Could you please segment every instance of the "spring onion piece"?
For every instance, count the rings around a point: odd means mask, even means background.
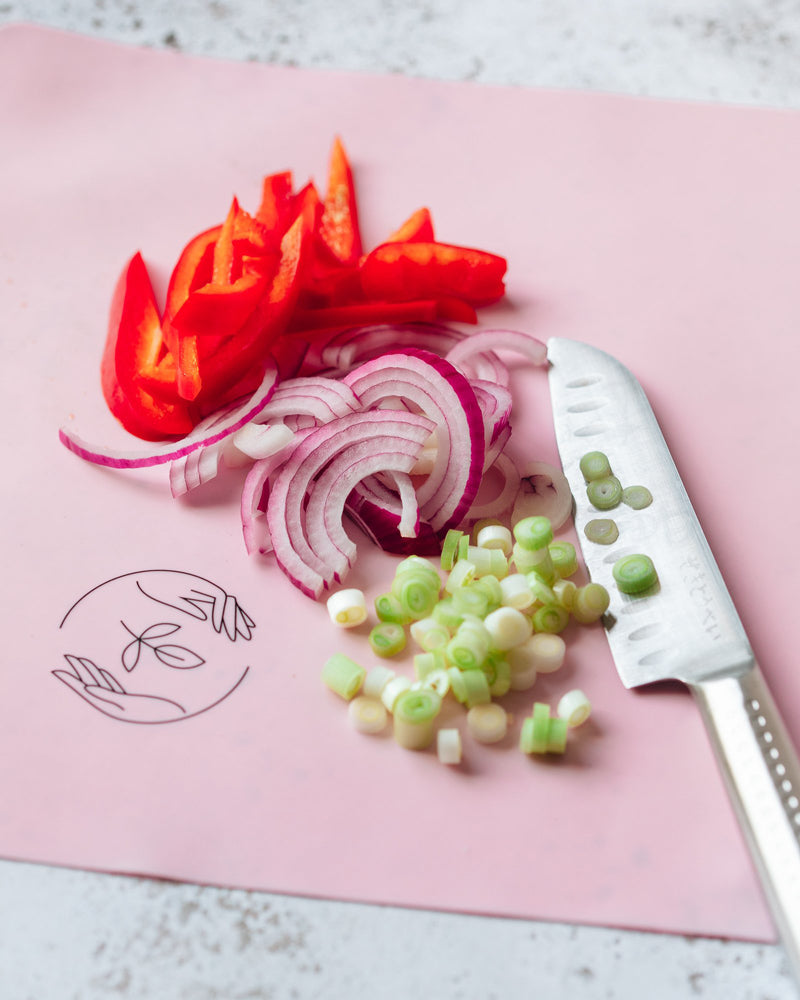
[[[553,534],[551,522],[546,516],[531,516],[516,522],[513,528],[513,535],[516,542],[520,547],[526,550],[539,550],[548,546],[553,540]]]
[[[568,724],[566,720],[557,717],[555,718],[550,718],[548,723],[547,744],[546,748],[548,753],[555,753],[562,754],[566,751]]]
[[[576,621],[582,624],[590,624],[599,620],[605,613],[609,607],[610,597],[607,590],[601,585],[596,583],[590,583],[577,589],[574,599],[572,614]]]
[[[467,711],[467,725],[470,735],[478,742],[484,744],[493,744],[502,741],[506,736],[508,729],[508,714],[503,707],[496,703],[488,703],[474,706]]]
[[[550,726],[550,710],[548,704],[538,702],[533,705],[532,715],[524,720],[520,736],[520,750],[527,754],[542,754],[548,751],[548,738]]]
[[[404,675],[395,675],[385,686],[381,694],[381,700],[388,712],[393,712],[397,699],[406,691],[411,687],[411,680]]]
[[[468,558],[469,546],[469,535],[463,534],[458,543],[456,559],[459,560],[464,560]]]
[[[447,668],[448,664],[447,658],[443,649],[434,649],[432,650],[417,654],[413,657],[414,671],[417,679],[424,681],[433,673]]]
[[[512,555],[516,570],[523,573],[535,572],[547,583],[552,583],[555,578],[555,572],[548,546],[537,550],[527,550],[515,543]]]
[[[408,567],[396,573],[391,586],[391,591],[397,599],[403,611],[409,618],[414,620],[426,617],[430,614],[438,599],[441,583],[437,573],[435,579],[424,570],[412,567]]]
[[[451,595],[457,589],[468,584],[474,580],[476,575],[476,568],[474,564],[465,559],[459,559],[448,576],[445,586],[445,590]]]
[[[446,696],[450,689],[450,679],[446,668],[443,668],[434,670],[427,674],[423,680],[412,683],[412,689],[416,689],[419,686],[427,687],[433,689],[442,699]]]
[[[556,712],[559,717],[565,720],[570,728],[574,728],[584,723],[591,713],[591,703],[585,694],[579,689],[573,689],[563,695],[558,704]]]
[[[488,524],[483,527],[477,532],[476,539],[476,546],[489,549],[499,549],[507,558],[511,554],[513,543],[513,537],[511,532],[508,528],[501,524]]]
[[[431,616],[413,622],[409,629],[411,635],[415,642],[425,651],[429,651],[446,646],[451,637],[449,629]]]
[[[502,550],[469,545],[467,552],[466,559],[476,567],[476,578],[488,575],[493,575],[500,579],[508,573],[508,561]]]
[[[535,604],[544,605],[553,605],[558,603],[556,595],[553,587],[549,586],[535,570],[526,575],[527,582],[533,596]],[[555,579],[552,584],[555,585]]]
[[[362,694],[368,697],[380,699],[384,689],[389,681],[397,676],[395,671],[388,667],[380,664],[371,668],[367,673],[362,685]]]
[[[653,561],[645,554],[633,554],[619,558],[612,568],[612,574],[620,591],[625,594],[636,595],[648,590],[657,584],[658,577]]]
[[[531,636],[532,630],[531,620],[521,611],[515,608],[503,606],[497,609],[486,616],[484,624],[489,634],[492,648],[502,651],[508,650],[523,643]]]
[[[646,508],[652,503],[653,499],[651,492],[645,487],[640,485],[633,485],[623,489],[622,502],[633,509],[638,510]]]
[[[491,649],[481,669],[487,678],[492,698],[505,696],[511,688],[511,666],[504,652]]]
[[[536,632],[524,643],[508,652],[508,656],[512,671],[512,676],[527,669],[531,668],[541,673],[551,673],[561,668],[566,656],[566,643],[560,635],[554,633]]]
[[[536,632],[553,634],[558,633],[564,630],[569,622],[569,614],[560,604],[554,604],[550,605],[543,605],[535,610],[533,617],[533,627]]]
[[[463,616],[468,615],[483,618],[489,613],[490,597],[485,591],[477,587],[478,580],[472,584],[456,588],[453,592],[451,599],[453,608]]]
[[[621,503],[623,490],[621,483],[615,476],[608,476],[604,478],[592,480],[587,487],[587,496],[590,502],[596,509],[605,511],[615,508]]]
[[[366,670],[344,654],[334,654],[325,661],[322,672],[322,679],[328,688],[345,700],[349,701],[359,692],[366,676]]]
[[[597,451],[593,451],[583,455],[578,466],[586,482],[588,483],[593,481],[610,477],[612,474],[610,463],[607,457],[603,452]]]
[[[410,555],[400,561],[397,565],[395,571],[395,576],[399,576],[407,572],[412,572],[421,574],[426,574],[432,583],[439,584],[440,578],[437,569],[431,561],[426,558],[415,555]]]
[[[350,588],[333,593],[328,599],[326,603],[329,616],[334,624],[342,628],[353,628],[363,623],[367,617],[365,594],[359,589]]]
[[[393,623],[379,623],[369,632],[369,642],[374,654],[384,658],[388,658],[398,655],[406,647],[406,633],[403,626]]]
[[[518,664],[516,668],[510,661],[509,689],[513,691],[526,691],[533,687],[537,678],[537,672],[534,666]]]
[[[421,688],[404,692],[395,700],[393,713],[394,721],[393,728],[395,741],[402,747],[413,750],[422,750],[431,745],[435,737],[435,721],[441,709],[441,698],[433,689]]]
[[[574,607],[575,599],[578,589],[577,585],[570,580],[558,579],[554,583],[552,589],[556,602],[567,611],[571,613]]]
[[[521,610],[531,607],[534,603],[535,599],[528,582],[527,576],[522,573],[513,573],[500,581],[503,605]]]
[[[558,577],[565,579],[573,575],[577,571],[578,565],[577,555],[575,547],[572,543],[562,540],[551,542],[548,547],[554,571]]]
[[[488,602],[487,609],[487,613],[501,606],[502,602],[502,596],[501,579],[491,574],[489,574],[474,581],[470,586],[471,589],[476,590],[486,596]]]
[[[612,544],[619,538],[619,532],[617,524],[613,519],[604,518],[590,519],[584,527],[584,533],[587,539],[594,543],[606,545]]]
[[[432,610],[431,616],[439,623],[447,628],[452,632],[456,630],[463,620],[463,615],[456,610],[451,596],[447,596],[439,600]]]
[[[450,667],[448,673],[452,691],[458,701],[466,705],[468,709],[478,704],[488,704],[491,700],[491,693],[488,679],[482,670],[473,670],[461,671],[456,667]]]
[[[479,669],[488,655],[491,643],[490,635],[484,624],[479,621],[468,620],[463,622],[447,645],[446,654],[450,663],[463,671],[474,671]]]
[[[446,534],[442,547],[441,558],[441,568],[446,572],[451,571],[458,555],[459,540],[463,537],[463,532],[457,529],[449,529]]]
[[[348,718],[355,731],[365,734],[376,734],[380,732],[386,727],[388,720],[388,714],[382,702],[375,698],[362,695],[355,697],[348,705]]]
[[[437,755],[440,762],[447,765],[456,765],[460,764],[462,757],[462,747],[461,736],[459,730],[455,728],[443,728],[438,730],[437,735]]]
[[[391,593],[384,593],[375,598],[374,605],[377,617],[381,622],[392,623],[402,625],[407,624],[412,620],[404,609],[395,595]]]

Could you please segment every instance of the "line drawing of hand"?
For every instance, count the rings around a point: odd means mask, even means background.
[[[187,614],[199,620],[209,620],[217,633],[224,633],[233,642],[239,637],[247,641],[251,638],[255,623],[239,604],[235,597],[226,593],[222,588],[210,581],[202,580],[202,586],[189,586],[184,593],[176,592],[174,573],[153,571],[147,574],[147,590],[143,585],[141,579],[137,579],[136,585],[140,592],[155,602]],[[199,577],[191,577],[196,581],[201,582]]]
[[[175,721],[187,717],[186,709],[175,701],[151,695],[129,693],[112,674],[97,665],[90,659],[69,654],[63,654],[71,670],[53,670],[52,673],[78,695],[100,712],[112,718],[144,724]]]

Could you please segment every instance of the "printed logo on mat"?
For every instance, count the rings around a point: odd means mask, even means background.
[[[157,569],[125,574],[105,581],[81,596],[69,609],[59,625],[70,651],[63,654],[68,667],[51,672],[90,707],[113,719],[131,723],[152,724],[179,721],[212,709],[239,688],[248,673],[247,653],[256,623],[230,594],[208,579],[183,571]]]

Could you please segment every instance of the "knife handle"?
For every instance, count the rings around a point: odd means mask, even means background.
[[[733,803],[762,881],[764,891],[793,972],[800,984],[800,762],[759,667],[755,665],[741,676],[713,678],[691,685],[706,724]]]

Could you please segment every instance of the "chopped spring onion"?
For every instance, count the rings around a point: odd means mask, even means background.
[[[365,734],[375,734],[380,732],[387,726],[388,714],[382,702],[375,698],[362,695],[355,697],[348,705],[348,718],[355,731]]]
[[[638,510],[646,508],[652,503],[653,499],[651,492],[646,487],[639,485],[634,485],[624,488],[622,496],[622,502],[633,509]]]
[[[531,668],[540,673],[551,673],[561,668],[564,662],[566,654],[566,643],[560,635],[554,633],[536,632],[525,643],[509,651],[508,656],[512,669],[512,676],[527,669]]]
[[[615,476],[608,476],[604,478],[592,480],[587,487],[587,496],[590,502],[596,509],[605,511],[615,508],[621,503],[623,490],[621,483]]]
[[[481,670],[485,673],[489,683],[490,693],[493,698],[505,696],[511,688],[511,666],[505,654],[498,651],[491,651]]]
[[[470,583],[475,579],[476,573],[476,568],[474,564],[466,559],[459,559],[448,576],[445,586],[445,590],[452,595],[455,590]]]
[[[474,581],[470,588],[478,591],[486,596],[488,602],[487,607],[487,613],[494,610],[502,604],[502,598],[501,579],[491,574],[489,574]]]
[[[557,715],[566,721],[569,728],[575,728],[587,720],[591,712],[591,703],[585,694],[580,689],[573,689],[563,695],[560,700],[557,707]]]
[[[446,646],[451,637],[449,629],[430,615],[411,624],[409,631],[417,644],[425,651],[429,651]]]
[[[381,701],[389,712],[393,712],[397,699],[406,691],[411,687],[411,680],[404,675],[395,675],[385,686],[381,694]]]
[[[613,544],[619,538],[619,532],[617,524],[613,519],[605,518],[590,519],[584,527],[584,533],[587,539],[594,543],[605,545]]]
[[[414,620],[426,617],[430,614],[438,599],[441,582],[437,573],[434,578],[425,570],[409,567],[402,571],[398,570],[392,582],[391,591],[398,600],[401,608],[408,617]]]
[[[619,590],[623,593],[631,595],[639,594],[655,586],[658,581],[658,577],[653,561],[645,554],[632,554],[617,560],[612,569],[612,573]]]
[[[519,546],[526,550],[539,550],[547,547],[553,540],[552,526],[549,518],[542,516],[533,516],[517,521],[513,529],[513,536]]]
[[[530,586],[526,575],[522,573],[513,573],[501,580],[500,584],[502,595],[502,605],[524,610],[534,604],[535,598]]]
[[[463,537],[463,532],[457,529],[449,529],[446,535],[442,546],[441,557],[441,568],[446,572],[451,571],[458,555],[459,540]]]
[[[453,608],[463,616],[468,615],[484,618],[489,611],[490,597],[483,589],[478,588],[479,580],[469,585],[456,588],[453,592],[451,600]]]
[[[515,668],[514,663],[509,663],[510,672],[509,679],[509,689],[515,691],[526,691],[533,687],[537,678],[537,672],[534,666],[527,664],[523,666],[519,665]]]
[[[554,583],[552,589],[556,602],[567,611],[571,613],[574,607],[575,597],[578,589],[577,585],[570,580],[558,579]]]
[[[492,648],[502,651],[508,650],[523,643],[532,635],[532,621],[520,610],[505,606],[497,609],[486,616],[484,624],[489,634]]]
[[[477,704],[488,704],[491,700],[490,686],[488,679],[482,670],[460,670],[456,667],[449,667],[448,672],[452,692],[458,701],[470,708]]]
[[[595,480],[607,478],[612,475],[610,463],[607,457],[603,452],[597,451],[593,451],[583,455],[579,464],[580,470],[586,482],[588,483]]]
[[[524,720],[520,736],[520,750],[527,754],[542,754],[547,752],[548,746],[548,738],[550,726],[550,710],[548,704],[538,702],[533,705],[532,715]]]
[[[435,737],[435,721],[441,709],[442,700],[432,688],[420,688],[416,690],[406,690],[395,701],[393,713],[394,720],[393,729],[395,741],[404,748],[414,750],[422,750],[431,745]]]
[[[407,624],[412,620],[403,608],[397,597],[391,593],[385,593],[376,597],[374,604],[377,617],[380,621],[402,625]]]
[[[578,567],[577,555],[575,547],[572,543],[562,540],[551,542],[548,547],[553,567],[556,575],[564,579],[574,575]]]
[[[510,556],[513,545],[513,537],[511,531],[503,525],[499,524],[489,524],[481,528],[478,532],[476,538],[476,543],[478,547],[490,549],[499,549],[506,557]]]
[[[463,620],[463,615],[456,610],[451,596],[447,596],[438,601],[432,610],[431,616],[439,623],[447,628],[452,632],[460,625]]]
[[[364,593],[360,590],[351,588],[335,592],[328,599],[326,603],[330,618],[335,625],[342,628],[351,628],[361,624],[367,619],[367,611]]]
[[[467,711],[467,725],[470,735],[478,742],[485,744],[492,744],[502,741],[506,736],[508,729],[508,714],[501,705],[493,703],[475,705]]]
[[[590,624],[599,620],[605,613],[609,607],[610,597],[606,588],[597,583],[590,583],[578,588],[575,595],[572,613],[573,617],[581,624]]]
[[[446,654],[451,664],[464,671],[474,671],[479,669],[486,659],[491,645],[491,638],[487,628],[481,620],[469,620],[463,621],[446,647]]]
[[[404,627],[395,623],[384,623],[374,626],[369,635],[369,643],[374,653],[380,657],[389,658],[399,654],[406,647],[406,633]]]
[[[458,729],[454,728],[441,728],[437,734],[437,755],[440,762],[447,765],[457,765],[461,762],[462,756],[462,746],[460,733]]]
[[[466,559],[475,565],[477,576],[493,575],[500,579],[508,573],[508,561],[502,550],[477,546],[468,546]]]
[[[388,682],[396,676],[396,672],[388,667],[380,664],[371,668],[367,673],[364,681],[362,685],[362,694],[368,697],[380,699],[385,688]]]
[[[548,547],[544,547],[538,550],[527,550],[515,543],[512,558],[517,571],[526,574],[535,571],[546,583],[552,583],[555,577],[555,572]]]
[[[566,749],[568,725],[566,721],[557,717],[549,719],[547,739],[547,752],[563,754]]]
[[[448,664],[444,651],[440,649],[435,649],[421,653],[416,654],[413,659],[415,674],[418,680],[425,681],[432,674],[436,672],[447,668]]]
[[[446,696],[450,689],[450,679],[446,668],[434,670],[426,675],[424,679],[413,683],[412,688],[419,686],[428,687],[432,689],[442,698]]]
[[[536,571],[531,571],[527,576],[528,585],[534,598],[534,602],[541,605],[552,605],[557,603],[556,594],[552,587],[547,584]],[[554,586],[556,581],[553,580]]]
[[[323,666],[322,679],[328,688],[345,700],[350,701],[360,690],[366,676],[366,670],[347,656],[339,653],[328,658]]]
[[[554,604],[550,605],[543,605],[535,610],[533,617],[533,626],[535,631],[542,633],[559,633],[566,627],[569,621],[569,614],[560,604]]]
[[[459,540],[456,560],[464,560],[468,558],[469,544],[469,536],[464,533]]]

